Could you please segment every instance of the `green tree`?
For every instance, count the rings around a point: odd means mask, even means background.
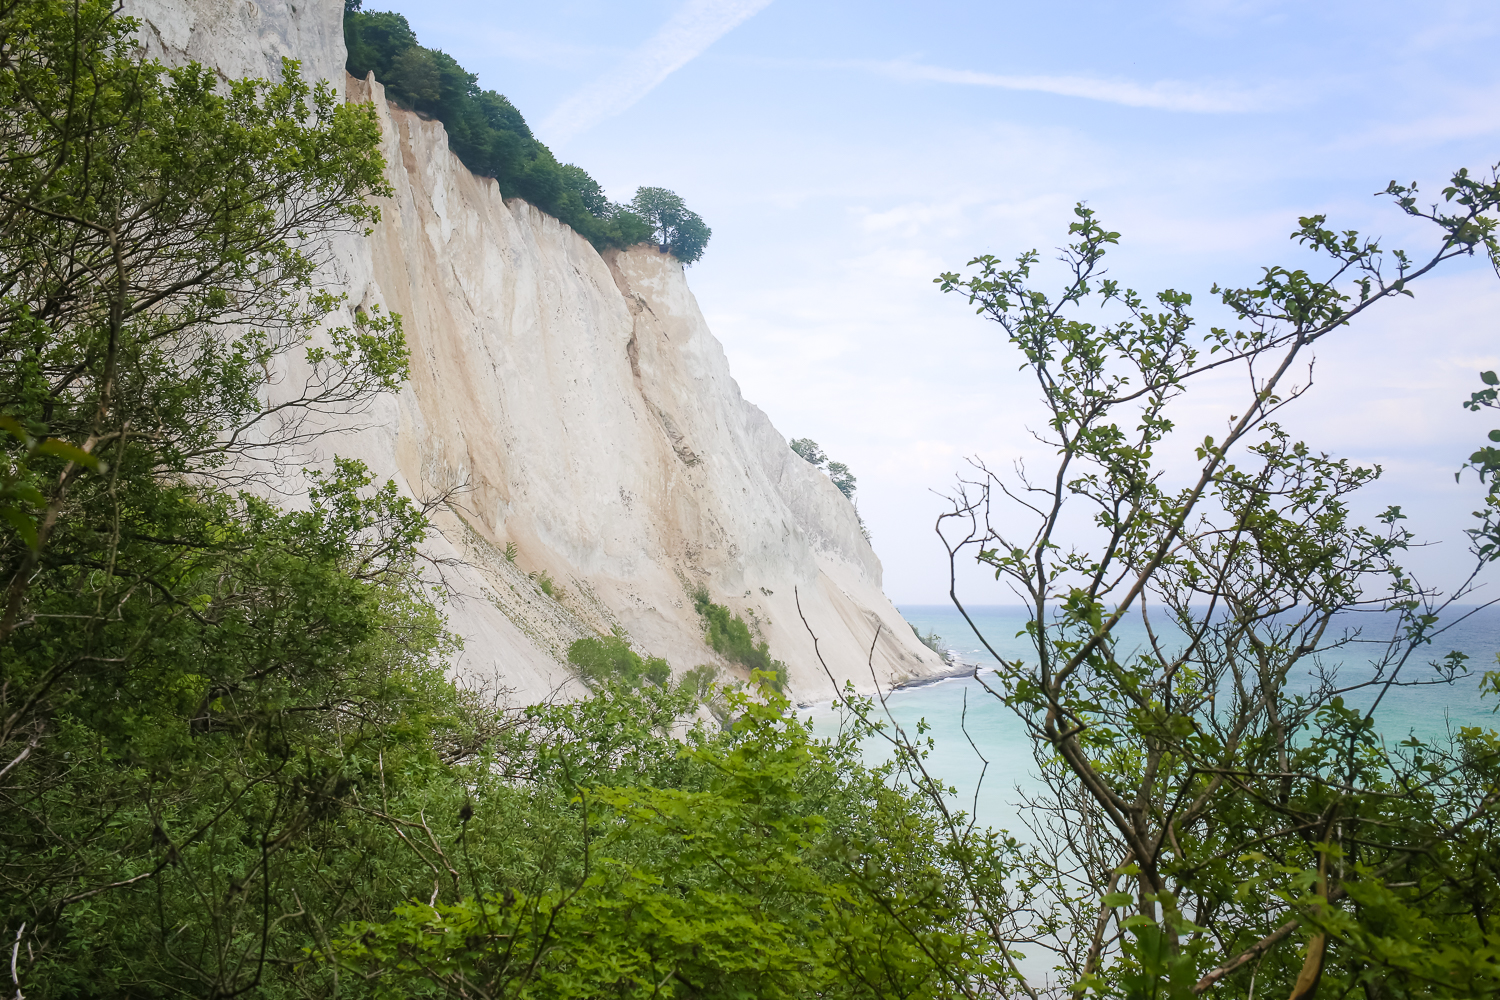
[[[1063,259],[1071,275],[1056,294],[1033,285],[1034,251],[1008,264],[986,255],[937,281],[997,324],[1041,385],[1054,470],[1012,479],[979,464],[938,525],[953,560],[975,558],[1028,603],[1031,656],[1006,658],[986,685],[1028,727],[1047,792],[1027,800],[1037,920],[1004,926],[1017,912],[982,879],[972,880],[974,910],[993,916],[1004,948],[1051,949],[1063,978],[1060,989],[1130,997],[1217,995],[1467,997],[1500,993],[1500,934],[1496,927],[1500,737],[1466,728],[1443,740],[1382,741],[1373,714],[1383,699],[1410,686],[1450,683],[1466,669],[1462,653],[1434,654],[1474,579],[1444,597],[1423,586],[1399,563],[1414,538],[1395,506],[1366,528],[1352,518],[1349,499],[1380,474],[1293,440],[1274,418],[1306,391],[1296,374],[1313,348],[1451,259],[1485,251],[1497,260],[1494,213],[1500,202],[1500,177],[1457,173],[1433,208],[1420,207],[1414,187],[1392,183],[1387,191],[1406,214],[1435,224],[1434,247],[1418,258],[1304,217],[1292,238],[1319,255],[1321,269],[1271,266],[1254,287],[1213,289],[1241,325],[1198,333],[1187,293],[1167,289],[1150,302],[1103,274],[1103,257],[1120,240],[1080,204]],[[1193,443],[1198,468],[1180,481],[1162,457],[1174,440],[1176,406],[1197,375],[1238,367],[1250,375],[1251,394],[1229,407],[1225,433]],[[1117,639],[1126,616],[1137,617],[1150,639],[1135,649]],[[1361,668],[1340,673],[1329,660],[1369,650]],[[906,743],[907,768],[925,782],[916,748]],[[1476,532],[1476,569],[1494,555]]]
[[[830,478],[836,488],[848,499],[853,499],[857,481],[845,463],[830,460],[826,467]]]
[[[814,440],[808,438],[798,438],[790,441],[790,447],[793,452],[806,461],[816,467],[822,467],[827,461],[827,456]]]
[[[346,3],[344,22],[348,72],[361,79],[371,72],[384,85],[387,97],[399,105],[436,118],[444,124],[451,149],[472,172],[495,179],[506,197],[520,197],[568,224],[599,248],[631,246],[650,237],[650,226],[633,212],[608,201],[599,185],[581,167],[559,163],[549,149],[535,138],[523,115],[503,94],[479,88],[476,77],[445,52],[421,46],[405,17],[393,12],[364,12],[358,3]],[[700,242],[707,242],[706,228]]]
[[[630,647],[621,633],[606,636],[581,638],[569,646],[568,661],[579,669],[585,680],[596,686],[606,686],[612,683],[622,683],[636,688],[644,681],[663,687],[670,678],[670,668],[666,660],[658,657],[643,658]]]
[[[790,447],[792,451],[815,467],[824,469],[835,486],[848,499],[853,500],[857,481],[851,472],[847,464],[829,459],[816,442],[809,438],[801,438],[790,441]]]
[[[609,995],[675,997],[972,997],[995,975],[996,957],[972,927],[944,872],[946,865],[921,802],[859,764],[859,743],[868,733],[857,726],[833,742],[817,743],[776,695],[730,695],[733,728],[713,733],[695,726],[681,743],[666,733],[683,707],[682,690],[652,689],[536,711],[527,744],[503,751],[504,771],[529,775],[525,787],[480,776],[477,799],[490,817],[509,809],[524,824],[548,815],[558,861],[523,875],[469,869],[470,890],[457,902],[403,905],[390,918],[351,925],[332,947],[348,974],[376,982],[379,996],[409,996],[434,990],[451,995],[558,998]]]
[[[426,519],[390,486],[377,489],[359,464],[342,462],[315,483],[306,511],[288,514],[234,488],[312,439],[306,415],[356,406],[404,380],[407,352],[396,316],[349,316],[344,300],[315,285],[332,232],[366,229],[378,216],[365,197],[386,192],[372,109],[343,104],[329,87],[309,88],[288,61],[281,80],[225,83],[197,64],[170,71],[137,57],[133,21],[116,16],[112,4],[27,0],[0,11],[7,56],[0,68],[0,127],[8,154],[0,164],[0,446],[5,450],[0,558],[6,597],[0,624],[0,920],[14,949],[16,988],[29,996],[247,992],[303,954],[310,921],[338,918],[350,896],[318,882],[329,863],[358,869],[338,831],[350,789],[378,764],[434,753],[422,716],[443,702],[441,621],[422,592],[412,565]],[[303,378],[272,381],[284,361]]]
[[[565,184],[577,193],[586,210],[601,218],[609,218],[617,209],[608,199],[600,185],[583,169],[572,164],[566,164],[561,168]]]
[[[652,239],[686,265],[700,260],[712,232],[697,214],[688,209],[680,196],[664,188],[640,187],[628,207],[650,226]]]

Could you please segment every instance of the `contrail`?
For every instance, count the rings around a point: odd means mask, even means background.
[[[541,134],[548,143],[560,144],[632,106],[676,70],[696,57],[715,41],[768,5],[772,0],[688,0],[658,31],[612,72],[598,79],[569,97],[543,123]]]
[[[898,60],[886,62],[865,61],[853,64],[896,79],[983,86],[1011,90],[1041,92],[1132,106],[1182,112],[1227,113],[1265,110],[1273,101],[1266,91],[1225,90],[1172,81],[1143,84],[1131,81],[1072,76],[1006,75],[945,68]]]

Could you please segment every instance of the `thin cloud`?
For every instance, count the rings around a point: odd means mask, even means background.
[[[771,0],[688,0],[650,39],[628,56],[618,68],[572,95],[545,120],[543,128],[548,141],[560,144],[632,106],[675,71],[699,55],[715,41],[770,4]]]
[[[560,42],[534,33],[513,31],[487,26],[467,26],[464,31],[483,41],[488,54],[501,56],[511,60],[564,69],[575,69],[582,62],[598,62],[601,58],[616,57],[622,53],[619,47],[609,48]]]
[[[1500,113],[1495,104],[1500,95],[1500,88],[1493,88],[1461,99],[1448,98],[1447,107],[1443,113],[1400,122],[1377,124],[1333,144],[1335,148],[1356,148],[1372,146],[1429,146],[1490,135],[1500,130]]]
[[[1126,80],[1068,76],[1006,75],[951,69],[897,60],[882,62],[860,62],[858,66],[898,80],[924,81],[1047,93],[1131,106],[1181,112],[1210,113],[1234,113],[1266,110],[1272,104],[1271,95],[1265,90],[1252,91],[1216,89],[1177,81],[1160,81],[1148,85]]]

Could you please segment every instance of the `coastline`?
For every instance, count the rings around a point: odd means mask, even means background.
[[[984,665],[978,662],[966,662],[958,658],[955,651],[948,651],[953,657],[946,670],[938,673],[901,682],[892,687],[892,691],[922,688],[950,680],[971,677]]]
[[[910,679],[894,685],[885,693],[889,694],[899,691],[912,690],[928,687],[948,681],[973,677],[984,664],[977,662],[964,662],[954,653],[954,660],[942,671],[929,675]],[[797,703],[796,707],[800,710],[810,709],[829,704],[836,700],[832,697]]]

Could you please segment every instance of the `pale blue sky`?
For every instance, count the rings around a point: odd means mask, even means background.
[[[644,183],[676,189],[714,227],[713,243],[688,277],[747,398],[763,407],[786,436],[811,436],[858,475],[860,504],[886,568],[886,590],[899,604],[943,601],[948,570],[930,528],[945,491],[970,454],[1002,466],[1021,453],[1042,460],[1025,430],[1041,418],[997,331],[933,288],[931,277],[985,251],[1003,255],[1061,244],[1074,202],[1086,199],[1124,239],[1111,273],[1142,291],[1177,286],[1205,301],[1211,283],[1253,283],[1262,264],[1306,262],[1286,239],[1298,216],[1326,211],[1340,228],[1359,228],[1416,251],[1426,237],[1372,195],[1394,177],[1436,191],[1448,170],[1500,162],[1500,4],[1475,2],[875,3],[716,0],[616,3],[580,0],[525,5],[367,0],[367,7],[404,12],[424,44],[444,49],[515,103],[560,158],[584,166],[619,200]],[[1500,366],[1500,282],[1487,267],[1460,267],[1320,351],[1316,387],[1288,422],[1316,448],[1384,464],[1388,475],[1371,503],[1403,503],[1421,534],[1442,542],[1411,561],[1436,579],[1461,565],[1462,527],[1476,495],[1451,475],[1494,423],[1460,409],[1479,368]],[[1229,412],[1229,383],[1202,389],[1193,410],[1209,430]],[[973,598],[1008,601],[976,583]]]

